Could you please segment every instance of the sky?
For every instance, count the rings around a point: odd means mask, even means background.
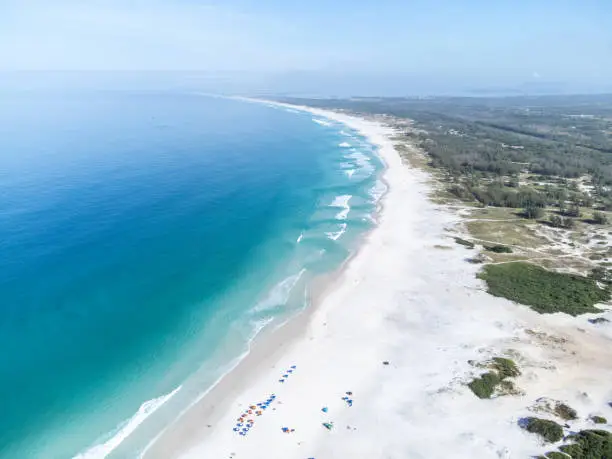
[[[351,74],[356,85],[411,80],[443,85],[453,81],[469,83],[476,87],[528,84],[568,84],[579,87],[598,86],[612,80],[612,1],[606,0],[323,0],[204,0],[0,0],[0,70],[193,71],[213,75],[230,75],[239,79],[276,78],[278,82],[290,77],[312,85],[335,81],[338,86]]]

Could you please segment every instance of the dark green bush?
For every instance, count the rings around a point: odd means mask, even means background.
[[[531,205],[529,206],[524,208],[522,215],[524,218],[531,219],[537,219],[541,218],[544,214],[543,208]]]
[[[549,452],[543,457],[546,459],[568,459],[568,457],[566,454],[554,451],[553,452]]]
[[[590,418],[594,423],[599,424],[605,424],[607,423],[607,419],[606,418],[601,416],[594,415]]]
[[[485,246],[485,250],[493,252],[496,253],[511,253],[514,251],[509,247],[501,245],[494,245],[492,246]]]
[[[572,408],[566,404],[562,403],[558,403],[555,407],[554,412],[561,418],[565,420],[574,420],[578,418],[576,410]]]
[[[488,372],[470,382],[468,386],[477,397],[482,398],[491,398],[497,386],[502,380],[496,372]]]
[[[570,437],[571,444],[561,446],[559,449],[574,459],[608,459],[612,458],[612,433],[602,430],[584,430],[575,434]]]
[[[457,244],[463,245],[470,249],[473,249],[475,246],[475,244],[462,238],[456,237],[454,239]]]
[[[547,442],[555,443],[563,438],[563,430],[561,426],[554,421],[532,417],[530,417],[522,420],[522,427],[529,432],[538,434]]]
[[[593,223],[597,224],[602,225],[608,224],[608,220],[607,216],[603,213],[596,210],[593,214],[593,220],[592,218]]]
[[[497,371],[501,379],[512,377],[516,377],[520,375],[520,371],[514,361],[510,359],[506,358],[498,357],[494,357],[493,360],[492,367]]]
[[[492,370],[471,381],[468,386],[477,397],[482,398],[491,398],[498,386],[508,383],[506,389],[513,389],[512,381],[505,381],[507,378],[519,376],[520,372],[515,363],[510,359],[499,357],[495,357],[488,363],[488,367]]]
[[[558,273],[550,271],[529,263],[522,262],[486,265],[479,277],[487,282],[488,290],[491,295],[502,297],[530,306],[538,312],[543,313],[563,312],[574,316],[590,312],[602,312],[593,306],[597,303],[604,302],[610,298],[610,291],[599,288],[593,279],[572,274]]]

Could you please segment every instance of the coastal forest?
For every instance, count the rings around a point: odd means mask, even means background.
[[[539,217],[540,213],[534,209],[555,206],[560,208],[562,216],[577,217],[579,206],[612,211],[612,95],[591,96],[554,96],[487,98],[457,97],[419,98],[282,99],[283,102],[333,109],[340,109],[362,114],[379,115],[411,120],[411,128],[404,134],[425,151],[430,159],[430,166],[448,171],[455,185],[451,191],[462,199],[474,199],[484,205],[530,209],[531,216]]]

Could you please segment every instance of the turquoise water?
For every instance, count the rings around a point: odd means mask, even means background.
[[[245,102],[204,97],[197,94],[110,92],[18,93],[4,98],[0,111],[0,341],[0,393],[3,415],[0,419],[0,458],[135,457],[157,433],[235,364],[257,332],[308,305],[308,280],[337,267],[348,256],[357,237],[369,227],[381,188],[376,176],[382,167],[372,147],[352,131],[304,113]]]

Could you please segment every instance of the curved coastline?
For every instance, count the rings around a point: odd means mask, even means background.
[[[286,348],[290,347],[292,343],[303,338],[314,313],[327,294],[336,284],[341,283],[343,274],[350,264],[359,254],[378,225],[378,221],[384,211],[386,196],[392,189],[386,177],[391,163],[395,161],[394,166],[403,166],[388,137],[391,132],[389,128],[376,121],[367,120],[356,116],[304,106],[300,106],[262,99],[239,97],[231,97],[233,99],[308,113],[330,121],[342,124],[362,135],[368,142],[376,147],[375,153],[384,166],[378,179],[384,184],[385,189],[376,202],[376,209],[373,215],[374,226],[360,235],[355,249],[334,272],[313,278],[311,289],[311,304],[296,314],[269,330],[264,330],[251,341],[248,352],[244,354],[235,366],[223,376],[196,401],[147,445],[140,457],[146,459],[180,457],[201,442],[207,440],[213,426],[220,421],[240,393],[248,387],[246,381],[262,375],[281,358]],[[201,429],[204,422],[207,429]]]

